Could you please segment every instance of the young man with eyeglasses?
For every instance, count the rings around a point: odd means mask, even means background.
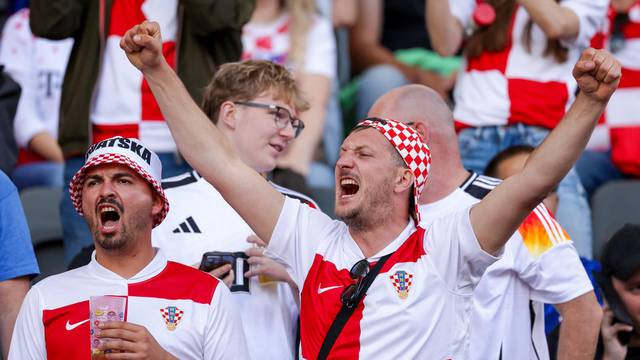
[[[251,268],[234,272],[230,263],[214,269],[210,273],[223,279],[231,289],[234,300],[239,304],[240,314],[252,358],[259,359],[292,359],[296,343],[296,330],[299,313],[297,303],[298,291],[297,287],[282,265],[263,256],[264,244],[213,186],[200,176],[195,170],[181,175],[163,180],[163,187],[172,206],[165,221],[153,231],[153,242],[173,260],[185,264],[199,266],[204,253],[213,251],[238,253],[246,251]],[[210,120],[225,137],[243,161],[256,173],[263,174],[275,169],[277,159],[304,128],[304,123],[297,116],[309,107],[288,70],[269,61],[248,61],[222,65],[204,90],[202,108]],[[316,204],[305,196],[279,186],[271,185],[281,193],[300,200],[315,208]]]
[[[467,358],[467,344],[461,331],[470,305],[470,296],[484,270],[496,260],[508,238],[545,195],[564,177],[583,149],[601,113],[620,80],[620,66],[608,53],[587,49],[573,70],[582,91],[562,122],[533,155],[521,173],[504,181],[479,203],[449,216],[435,220],[427,230],[414,226],[421,220],[417,201],[426,183],[430,162],[430,152],[416,131],[397,121],[376,119],[363,121],[344,141],[336,168],[336,213],[344,222],[337,221],[282,195],[242,162],[222,134],[210,125],[206,117],[192,101],[161,55],[161,39],[159,25],[145,22],[129,30],[121,43],[131,63],[142,71],[156,97],[179,147],[186,159],[208,179],[260,237],[268,242],[268,254],[283,261],[301,290],[301,345],[303,358],[326,358],[323,344],[336,317],[346,306],[354,309],[328,353],[335,358]],[[363,258],[375,263],[370,271],[378,276],[355,280],[361,272],[348,270]],[[355,302],[345,289],[353,289],[366,297]]]

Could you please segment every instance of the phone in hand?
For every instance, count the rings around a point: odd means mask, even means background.
[[[232,285],[230,289],[233,292],[249,292],[249,279],[243,275],[244,273],[249,270],[248,257],[244,252],[227,252],[213,251],[204,253],[200,264],[199,269],[203,271],[208,272],[219,267],[227,264],[231,265],[235,275]]]
[[[633,327],[634,324],[630,316],[618,294],[613,287],[611,278],[601,274],[596,274],[596,281],[601,290],[606,301],[614,316],[613,323],[622,323]],[[623,345],[627,345],[629,342],[633,332],[620,331],[618,334],[618,340]]]

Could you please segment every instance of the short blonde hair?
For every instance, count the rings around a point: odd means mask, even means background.
[[[309,109],[309,103],[303,96],[291,73],[284,67],[269,61],[258,61],[250,60],[242,62],[227,63],[220,66],[208,85],[204,88],[203,95],[202,108],[205,113],[213,122],[217,124],[220,107],[226,101],[249,101],[271,90],[275,99],[284,101],[292,106],[294,112],[300,113]]]

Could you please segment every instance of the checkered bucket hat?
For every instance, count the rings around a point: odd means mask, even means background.
[[[93,166],[104,164],[119,164],[127,166],[136,172],[143,178],[150,183],[152,187],[162,199],[164,204],[162,210],[154,217],[153,226],[156,227],[164,220],[169,210],[169,203],[163,190],[160,182],[162,170],[161,162],[158,156],[152,151],[147,148],[137,139],[133,138],[114,137],[102,141],[91,146],[87,151],[85,157],[85,163],[73,177],[69,186],[70,196],[75,209],[79,215],[83,216],[82,205],[82,191],[87,169]]]
[[[431,155],[430,150],[417,131],[403,123],[391,119],[375,118],[367,118],[359,123],[356,127],[371,127],[377,129],[388,140],[401,156],[408,167],[414,174],[414,207],[413,212],[416,223],[420,222],[419,204],[418,200],[424,188],[429,173],[431,161]]]

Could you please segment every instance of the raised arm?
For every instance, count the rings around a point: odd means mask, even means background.
[[[569,8],[560,4],[553,0],[517,0],[527,11],[532,19],[543,31],[547,37],[552,39],[563,38],[569,38],[576,37],[579,33],[580,22],[576,13]]]
[[[574,67],[573,74],[578,83],[580,91],[575,101],[562,120],[539,147],[532,153],[522,171],[505,180],[472,209],[470,215],[472,225],[477,238],[482,248],[486,251],[492,253],[498,252],[526,217],[562,179],[573,165],[584,149],[599,117],[605,108],[610,97],[618,86],[621,73],[620,65],[612,55],[603,50],[599,51],[590,48],[584,51],[581,57]]]
[[[591,291],[565,303],[554,305],[559,312],[562,318],[560,326],[560,331],[557,354],[557,360],[588,359],[594,359],[602,315],[602,310],[596,299],[594,292]]]
[[[450,7],[449,0],[426,0],[426,10],[425,19],[432,46],[436,52],[443,56],[452,56],[461,48],[464,32],[463,26],[458,19],[453,16]]]
[[[162,45],[159,25],[154,22],[145,22],[130,29],[121,40],[121,45],[131,63],[143,73],[158,103],[179,150],[191,166],[216,188],[230,205],[234,208],[261,239],[269,240],[284,202],[284,197],[271,186],[254,170],[244,164],[236,154],[232,146],[194,102],[175,73],[166,62],[161,51]]]

